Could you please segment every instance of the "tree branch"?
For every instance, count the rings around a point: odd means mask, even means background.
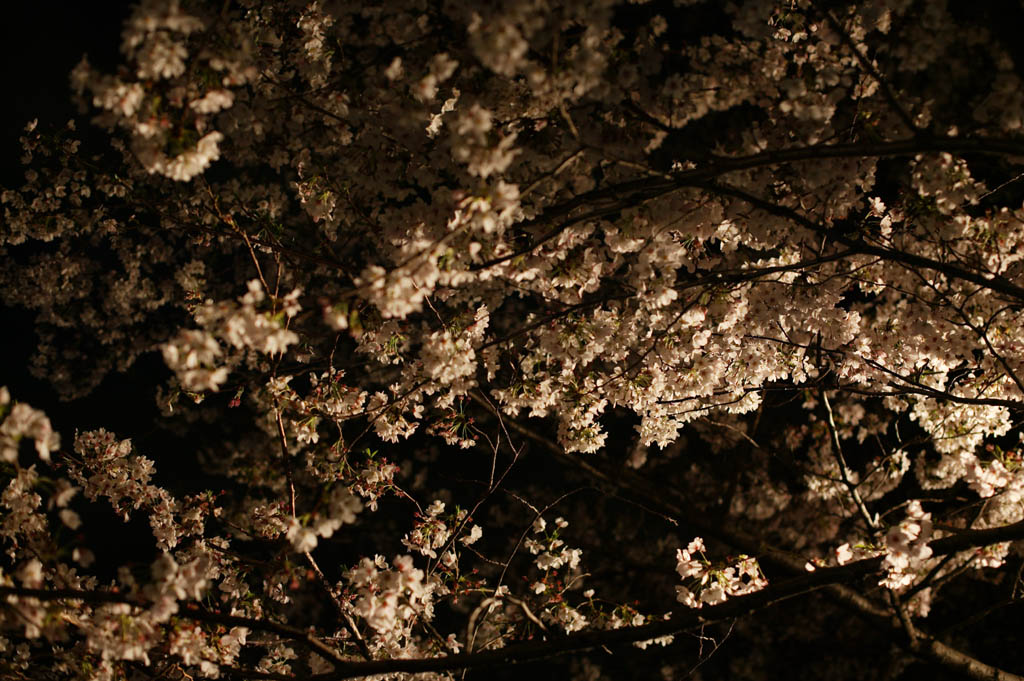
[[[202,622],[235,626],[272,633],[303,643],[336,666],[346,661],[339,653],[303,629],[266,620],[225,614],[196,609],[184,608],[175,613],[175,617]],[[144,599],[108,591],[89,591],[73,589],[42,589],[8,586],[0,586],[0,597],[9,597],[34,598],[41,601],[75,600],[91,604],[122,603],[145,608],[148,604]]]
[[[524,231],[536,226],[550,224],[570,214],[577,209],[604,201],[612,200],[608,207],[570,219],[538,237],[526,248],[471,266],[472,271],[482,270],[530,253],[541,245],[557,237],[562,231],[581,221],[609,214],[665,195],[680,188],[699,187],[717,190],[708,183],[726,173],[797,162],[846,158],[884,158],[908,156],[932,152],[959,153],[1024,157],[1024,142],[1003,138],[915,137],[896,141],[872,143],[821,144],[770,151],[744,156],[733,157],[709,155],[701,167],[677,173],[668,179],[658,177],[632,180],[583,193],[571,199],[547,208],[535,218],[519,223],[516,228]],[[1024,297],[1024,289],[1018,289],[1017,297]]]

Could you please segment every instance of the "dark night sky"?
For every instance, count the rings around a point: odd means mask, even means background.
[[[0,187],[19,187],[23,179],[23,168],[19,161],[21,154],[18,139],[27,121],[38,118],[42,129],[49,125],[61,126],[77,113],[70,100],[69,73],[86,53],[93,65],[105,71],[114,71],[119,63],[120,29],[133,4],[122,0],[50,0],[42,2],[30,0],[8,3],[0,20],[0,69],[5,87],[4,107],[0,107],[0,147],[3,161],[0,165]],[[7,385],[14,397],[50,412],[55,421],[62,421],[56,393],[40,382],[30,378],[27,369],[28,358],[36,341],[32,325],[33,313],[8,308],[0,291],[0,386]]]
[[[88,2],[65,0],[38,2],[29,0],[9,3],[0,22],[0,69],[5,87],[5,103],[2,120],[3,168],[2,184],[7,185],[20,180],[18,137],[25,123],[38,116],[40,123],[62,124],[75,113],[69,99],[68,74],[86,52],[95,66],[111,69],[117,65],[120,27],[131,6],[122,0],[92,0]]]

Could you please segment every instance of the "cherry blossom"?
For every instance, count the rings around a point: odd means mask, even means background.
[[[70,76],[84,118],[52,131],[30,122],[21,137],[24,183],[1,191],[4,302],[33,312],[31,372],[67,400],[108,394],[105,380],[160,363],[140,388],[161,413],[152,424],[130,424],[106,404],[111,429],[0,387],[0,645],[5,673],[21,678],[420,678],[490,665],[498,676],[534,659],[552,660],[553,672],[597,679],[621,670],[612,647],[663,659],[665,677],[770,678],[781,674],[771,652],[830,638],[837,617],[859,617],[848,677],[880,675],[857,666],[889,649],[989,678],[1011,673],[992,593],[1016,600],[1024,495],[1020,416],[1024,403],[1024,230],[1019,49],[987,7],[905,0],[858,3],[519,1],[497,3],[144,1],[123,24],[120,68],[106,74],[83,59]],[[953,611],[967,624],[953,636],[939,636]],[[723,660],[734,636],[748,663]],[[778,625],[751,615],[778,606]]]

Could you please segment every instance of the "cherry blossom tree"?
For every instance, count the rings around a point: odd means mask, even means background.
[[[123,27],[121,68],[105,73],[83,60],[70,77],[83,116],[54,131],[29,123],[22,138],[25,183],[1,192],[0,277],[5,302],[34,312],[32,372],[68,400],[103,394],[103,380],[159,358],[161,369],[141,373],[160,414],[144,426],[178,451],[151,451],[123,432],[74,422],[62,433],[12,385],[0,391],[0,644],[4,679],[392,679],[564,673],[574,678],[779,678],[1018,678],[1024,528],[1024,207],[1024,113],[1018,9],[927,0],[566,2],[143,0]]]

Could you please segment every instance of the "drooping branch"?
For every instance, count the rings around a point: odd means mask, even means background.
[[[692,508],[677,490],[670,486],[656,489],[653,483],[633,471],[619,470],[611,474],[582,457],[569,454],[555,443],[514,420],[507,420],[506,425],[557,456],[560,460],[598,480],[608,489],[673,522],[724,542],[744,552],[762,556],[761,560],[775,566],[781,573],[791,575],[789,581],[779,582],[752,596],[766,593],[780,595],[779,600],[822,588],[833,600],[884,627],[899,633],[900,625],[891,614],[845,584],[860,577],[881,571],[882,556],[807,573],[801,560],[774,550],[742,532]],[[1024,681],[1022,677],[986,664],[918,630],[916,639],[903,641],[913,652],[975,679],[998,679],[1002,681]],[[928,544],[935,556],[951,555],[959,551],[988,546],[1000,542],[1024,539],[1024,520],[1008,525],[990,529],[968,530],[932,541]],[[718,612],[715,607],[699,611],[706,615]],[[749,597],[744,596],[727,602],[732,603]]]

